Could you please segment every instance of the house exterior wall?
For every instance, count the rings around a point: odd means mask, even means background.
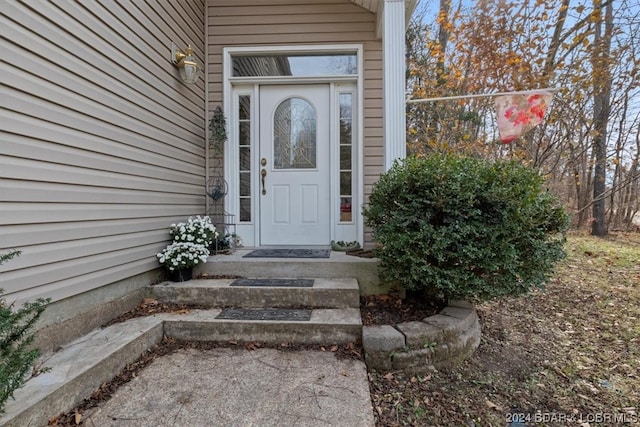
[[[22,255],[0,266],[0,287],[9,303],[37,297],[50,297],[55,301],[149,272],[159,267],[155,254],[168,243],[168,224],[204,212],[205,146],[204,78],[195,85],[186,85],[180,80],[177,68],[169,62],[171,41],[183,49],[190,43],[200,63],[204,55],[204,0],[173,1],[57,2],[2,0],[0,6],[1,97],[0,106],[0,254],[12,248],[22,250]]]
[[[209,111],[223,103],[222,59],[224,47],[253,46],[362,44],[364,59],[364,104],[363,108],[364,128],[364,184],[365,198],[383,170],[383,127],[382,43],[376,36],[376,15],[348,0],[281,0],[267,4],[259,0],[209,0],[207,9],[208,21]],[[214,176],[222,175],[218,170],[210,172]],[[216,167],[220,167],[221,162],[212,162]],[[366,237],[370,240],[368,232]]]

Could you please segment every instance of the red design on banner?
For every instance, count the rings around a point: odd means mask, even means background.
[[[501,140],[505,144],[512,142],[526,132],[543,121],[548,106],[552,98],[551,92],[541,91],[541,92],[516,94],[497,96],[495,99],[495,106],[497,114],[497,122]]]

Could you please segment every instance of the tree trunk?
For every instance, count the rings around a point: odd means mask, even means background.
[[[591,230],[591,235],[603,236],[608,234],[606,219],[605,201],[606,181],[606,164],[607,132],[610,109],[611,76],[610,65],[610,57],[611,39],[613,31],[613,10],[611,2],[606,7],[606,12],[603,19],[601,0],[594,0],[594,11],[598,12],[594,30],[595,31],[592,58],[594,93],[594,130],[593,147],[595,158],[593,188],[593,220]],[[604,34],[601,32],[604,21]]]
[[[451,6],[451,0],[440,0],[440,14],[445,16],[444,21],[440,24],[438,32],[438,41],[441,47],[441,51],[443,55],[439,58],[437,66],[438,74],[438,81],[439,85],[446,83],[446,69],[444,60],[444,52],[446,52],[448,40],[450,36],[450,32],[447,28],[446,24],[450,19],[449,15]]]

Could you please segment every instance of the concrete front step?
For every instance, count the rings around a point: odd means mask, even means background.
[[[0,425],[7,427],[30,426],[44,426],[54,416],[73,409],[103,383],[112,379],[117,373],[166,336],[182,340],[256,342],[272,344],[290,343],[295,344],[316,344],[329,345],[361,341],[362,328],[359,309],[345,308],[341,309],[312,309],[309,321],[259,321],[215,319],[221,313],[221,309],[195,310],[180,314],[165,313],[133,319],[95,331],[71,343],[43,361],[43,366],[51,370],[32,378],[14,393],[15,398],[7,401],[5,414],[0,417]]]
[[[42,366],[50,370],[29,379],[22,387],[14,391],[14,399],[9,399],[6,403],[4,415],[0,416],[0,425],[7,427],[36,426],[47,426],[50,418],[72,409],[84,399],[89,397],[102,383],[112,380],[116,374],[150,348],[161,341],[163,336],[163,319],[153,316],[134,319],[92,332],[67,345],[42,361]]]
[[[388,292],[389,285],[381,284],[378,275],[378,260],[374,258],[363,258],[346,254],[342,252],[330,251],[330,258],[243,258],[252,250],[248,249],[241,249],[229,254],[210,256],[207,263],[201,265],[194,271],[195,275],[204,274],[216,276],[223,275],[259,278],[355,278],[358,282],[361,294],[378,294]]]
[[[167,317],[165,323],[165,334],[180,340],[213,341],[256,342],[272,344],[290,343],[299,344],[341,344],[361,341],[362,327],[359,308],[345,308],[341,309],[311,309],[311,317],[309,321],[299,320],[292,321],[280,320],[244,320],[216,319],[222,310],[218,309],[204,310],[194,310],[188,314],[173,317]]]
[[[356,279],[345,279],[341,278],[327,279],[315,278],[312,287],[248,286],[231,286],[235,279],[212,279],[194,280],[179,283],[171,282],[166,282],[150,287],[151,296],[162,302],[170,302],[182,304],[196,304],[211,307],[236,307],[240,308],[255,307],[272,307],[276,308],[291,307],[334,308],[359,308],[359,287]]]

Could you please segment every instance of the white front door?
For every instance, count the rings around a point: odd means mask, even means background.
[[[329,170],[330,148],[330,119],[329,85],[285,85],[259,86],[259,153],[260,245],[328,245],[330,241],[330,175]]]

